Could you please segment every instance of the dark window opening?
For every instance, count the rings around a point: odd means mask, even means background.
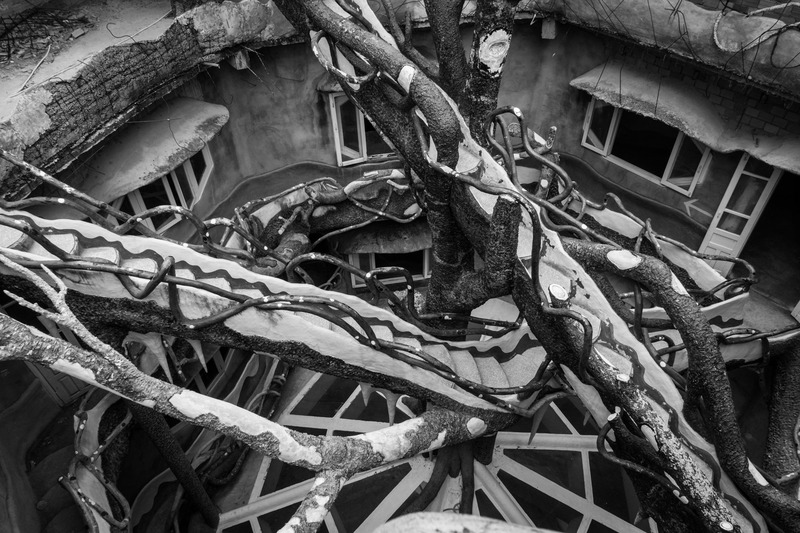
[[[656,176],[660,177],[664,174],[678,134],[677,130],[663,123],[632,113],[623,113],[621,117],[611,154],[631,164]]]

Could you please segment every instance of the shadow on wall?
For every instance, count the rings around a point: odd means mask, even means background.
[[[753,286],[753,290],[765,295],[784,309],[792,309],[800,299],[800,216],[797,211],[796,200],[800,194],[800,176],[786,173],[781,178],[761,217],[758,221],[740,256],[755,267],[759,278],[759,283]],[[740,272],[734,269],[734,274]]]
[[[598,173],[589,163],[574,155],[561,152],[561,165],[575,182],[578,188],[589,200],[602,203],[607,193],[616,194],[622,201],[624,206],[642,220],[651,219],[653,228],[656,232],[678,240],[695,249],[700,245],[706,232],[705,228],[682,212],[624,188]],[[520,166],[533,163],[522,160]],[[617,211],[614,205],[610,202],[609,207]]]
[[[343,185],[360,178],[367,171],[389,168],[402,168],[402,164],[397,158],[389,157],[388,158],[355,166],[343,167],[310,161],[299,162],[265,173],[243,179],[231,192],[227,197],[204,212],[194,213],[202,219],[221,217],[232,218],[236,208],[250,201],[280,193],[296,185],[324,177],[332,177]],[[196,229],[189,221],[185,220],[169,230],[167,237],[188,240],[196,236]]]

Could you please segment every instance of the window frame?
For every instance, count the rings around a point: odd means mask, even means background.
[[[164,190],[171,205],[192,209],[198,202],[213,170],[214,165],[208,145],[206,143],[202,149],[194,153],[182,163],[167,173],[150,183],[160,183]],[[119,197],[111,202],[112,207],[119,209],[127,197],[135,214],[140,213],[148,209],[145,203],[139,188],[125,195]],[[179,222],[180,217],[173,213],[169,220],[156,229],[152,218],[142,220],[143,224],[153,231],[163,233]],[[182,168],[186,176],[186,181],[192,193],[192,201],[187,203],[185,193],[175,171],[178,167]],[[190,159],[199,153],[203,155],[205,166],[202,175],[198,178]],[[178,198],[174,197],[177,192]]]
[[[344,144],[342,117],[341,108],[349,100],[343,91],[329,94],[329,107],[334,136],[336,150],[337,162],[338,166],[347,166],[366,161],[367,157],[366,136],[363,122],[364,118],[363,114],[359,108],[353,104],[356,114],[356,122],[359,150],[355,151]],[[350,158],[345,161],[345,157]]]
[[[581,142],[581,146],[604,157],[608,161],[648,180],[675,191],[687,197],[692,197],[697,184],[702,180],[708,170],[712,157],[712,151],[708,146],[678,130],[676,138],[663,174],[659,176],[645,170],[611,153],[615,144],[622,115],[626,110],[609,104],[613,109],[613,113],[602,150],[587,141],[597,98],[593,97],[587,109],[584,121]],[[701,144],[704,148],[700,161],[688,187],[684,188],[674,184],[669,181],[682,146],[687,139],[692,142]]]
[[[341,106],[350,101],[345,92],[334,92],[328,94],[329,110],[333,130],[337,164],[343,167],[365,162],[371,158],[388,154],[392,154],[392,147],[383,139],[390,151],[374,154],[370,154],[368,150],[366,124],[367,118],[358,106],[353,104],[356,113],[355,117],[359,148],[357,152],[344,144]],[[345,157],[350,158],[345,161]]]
[[[422,274],[413,274],[412,278],[417,281],[430,278],[432,266],[431,255],[431,248],[426,248],[420,251],[424,251],[423,256]],[[377,269],[376,264],[375,253],[372,252],[368,253],[348,253],[348,262],[359,269],[361,256],[367,256],[369,261],[369,270]],[[366,282],[351,272],[350,276],[351,288],[357,289],[366,287]],[[405,283],[406,279],[402,277],[382,278],[379,280],[385,284]]]

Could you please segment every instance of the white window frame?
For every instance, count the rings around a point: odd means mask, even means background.
[[[583,132],[581,142],[582,146],[602,156],[610,162],[644,178],[668,188],[688,197],[692,197],[697,184],[703,179],[710,165],[712,153],[710,148],[701,143],[704,148],[703,154],[693,177],[687,188],[680,187],[669,181],[683,143],[687,139],[696,143],[700,143],[679,130],[663,175],[658,176],[616,156],[611,153],[615,142],[621,117],[625,110],[615,106],[607,135],[602,150],[586,141],[589,135],[594,108],[597,99],[593,97],[587,109],[583,127]]]
[[[200,151],[194,154],[180,165],[186,175],[188,184],[191,190],[193,199],[191,203],[186,201],[184,192],[174,169],[154,182],[161,183],[167,195],[170,205],[183,207],[187,209],[193,208],[197,203],[208,181],[214,166],[208,145],[204,145]],[[139,188],[111,202],[112,207],[119,209],[126,197],[130,203],[134,214],[143,212],[147,209]],[[176,224],[181,218],[177,215],[173,214],[170,219],[157,229],[154,224],[152,218],[145,219],[141,222],[151,230],[162,233]],[[196,176],[190,160],[198,153],[202,154],[206,166],[201,176]],[[177,192],[178,198],[172,192]]]
[[[416,281],[427,279],[431,276],[431,249],[427,248],[423,250],[423,263],[422,274],[415,274],[411,277]],[[369,260],[369,266],[370,270],[377,268],[376,266],[375,253],[357,254],[348,254],[348,263],[359,268],[361,256],[367,256]],[[366,287],[365,281],[361,278],[351,273],[350,275],[351,285],[354,289]],[[381,277],[379,280],[385,284],[402,283],[406,281],[404,277],[397,277],[387,278]]]
[[[329,104],[329,110],[333,131],[336,151],[337,163],[340,166],[349,166],[366,161],[373,156],[383,155],[384,154],[369,154],[367,146],[366,126],[365,126],[367,118],[359,108],[353,104],[356,112],[356,123],[358,139],[358,151],[344,145],[342,117],[341,106],[349,100],[344,92],[337,92],[328,94]],[[391,146],[390,151],[385,154],[391,153]]]
[[[366,136],[364,125],[364,116],[360,109],[354,105],[356,113],[356,120],[359,148],[357,152],[351,148],[344,145],[342,117],[341,106],[349,101],[346,95],[342,92],[338,92],[329,94],[329,109],[334,135],[337,160],[338,166],[347,166],[366,161],[367,157]]]

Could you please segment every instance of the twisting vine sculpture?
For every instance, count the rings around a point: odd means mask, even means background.
[[[469,92],[448,95],[428,75],[430,66],[413,63],[410,44],[394,26],[386,31],[364,1],[277,3],[297,26],[311,30],[313,52],[406,160],[405,172],[373,175],[343,187],[324,177],[241,207],[233,219],[201,220],[186,209],[164,206],[130,216],[69,187],[2,150],[0,155],[65,193],[65,197],[3,202],[0,223],[4,286],[58,310],[52,317],[76,329],[98,355],[51,341],[62,351],[55,353],[26,330],[4,318],[0,358],[30,358],[170,415],[224,433],[267,455],[318,472],[312,490],[287,525],[287,530],[308,531],[318,527],[345,481],[358,471],[496,431],[565,394],[576,394],[603,428],[597,444],[601,454],[628,468],[651,513],[661,519],[673,511],[709,531],[767,531],[761,511],[787,530],[800,523],[800,505],[750,463],[742,445],[725,370],[725,347],[745,342],[779,351],[791,345],[798,331],[714,333],[704,315],[724,312],[724,302],[703,311],[697,300],[740,298],[755,276],[731,280],[716,277],[697,254],[628,213],[614,195],[608,196],[625,214],[614,213],[580,195],[552,149],[555,133],[533,144],[523,114],[514,107],[502,107],[468,123],[458,108],[476,100]],[[428,402],[430,408],[408,422],[356,437],[317,437],[294,432],[249,412],[151,378],[83,328],[74,313],[86,320],[274,354],[291,363],[406,393]],[[432,229],[435,265],[424,308],[419,310],[412,275],[398,267],[364,272],[339,259],[313,250],[330,236],[383,219],[405,224],[425,214]],[[388,299],[393,312],[356,297],[314,288],[302,265],[321,260],[363,278],[372,294]],[[492,50],[478,49],[471,81],[497,85],[509,39],[480,22],[501,2],[481,2],[477,34],[491,35]],[[149,231],[142,221],[165,212],[175,213],[194,224],[200,243],[176,242]],[[511,293],[521,314],[506,320],[477,320],[468,313],[486,300]],[[94,222],[41,219],[17,209],[53,203],[71,206]],[[519,184],[516,158],[529,156],[542,166],[541,177],[531,188]],[[452,243],[465,235],[487,264],[481,271],[465,267],[464,252]],[[632,294],[618,294],[605,277],[606,272],[632,281]],[[399,274],[407,281],[404,294],[394,294],[380,277]],[[645,297],[660,306],[663,317],[644,311]],[[704,274],[696,284],[681,272],[695,270]],[[222,225],[225,238],[215,243],[210,231]],[[30,271],[43,269],[58,291]],[[482,341],[461,340],[465,334],[483,334]],[[480,137],[498,153],[496,157],[475,140]],[[445,288],[436,283],[446,275],[454,282]]]

